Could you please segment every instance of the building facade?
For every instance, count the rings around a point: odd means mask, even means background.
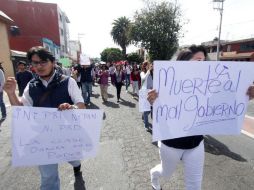
[[[3,12],[0,9],[0,62],[2,66],[4,69],[6,77],[9,76],[14,76],[14,72],[12,63],[11,58],[11,54],[9,42],[8,37],[8,25],[14,22],[13,21],[13,20]]]
[[[24,51],[28,51],[31,47],[36,46],[43,46],[49,49],[57,58],[64,57],[68,55],[68,49],[69,33],[68,26],[69,20],[64,12],[59,8],[57,4],[36,2],[28,1],[18,1],[0,0],[0,5],[1,9],[13,19],[14,23],[8,26],[11,28],[10,33],[10,46],[12,50]]]
[[[221,41],[220,52],[221,50],[220,56],[220,60],[223,61],[254,61],[254,38],[248,38],[250,39],[246,39],[231,41]],[[216,58],[217,45],[217,41],[212,41],[210,42],[206,42],[202,43],[207,49],[208,52],[211,59],[211,60],[215,60]]]

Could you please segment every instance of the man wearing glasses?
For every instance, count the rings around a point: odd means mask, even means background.
[[[55,69],[55,57],[46,49],[42,47],[38,46],[30,49],[27,54],[27,58],[31,63],[35,70],[37,77],[30,81],[26,87],[23,94],[23,95],[20,101],[15,93],[16,85],[17,82],[14,77],[9,77],[5,83],[4,88],[9,98],[11,105],[20,106],[30,106],[39,107],[58,108],[59,110],[76,109],[84,109],[85,107],[81,93],[81,92],[77,85],[75,80],[69,77],[59,74]],[[58,164],[51,164],[49,165],[43,165],[39,166],[39,170],[41,174],[41,190],[60,190],[60,182],[58,174]],[[80,161],[73,161],[69,163],[73,166],[75,178],[83,174],[80,172],[81,165]]]

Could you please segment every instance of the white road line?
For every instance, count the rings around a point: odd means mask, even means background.
[[[240,130],[242,131],[240,132],[247,136],[253,138],[254,138],[254,135],[244,130]]]
[[[249,119],[253,119],[254,121],[254,117],[246,115],[244,116]]]

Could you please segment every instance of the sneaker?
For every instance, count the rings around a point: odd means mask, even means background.
[[[157,190],[157,189],[152,186],[152,188],[153,190]],[[158,189],[161,190],[162,190],[162,188]]]
[[[153,178],[152,175],[152,170],[150,170],[151,181],[151,185],[153,190],[162,190],[161,185],[160,187],[159,179],[157,178]]]
[[[6,118],[6,116],[2,116],[1,120],[5,120]]]

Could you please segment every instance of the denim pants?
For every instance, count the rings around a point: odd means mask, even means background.
[[[128,88],[130,84],[130,74],[126,74],[125,79],[126,90],[128,90]]]
[[[51,164],[49,165],[41,165],[40,164],[39,169],[41,176],[41,183],[40,190],[60,190],[60,181],[58,173],[58,164]],[[76,167],[80,165],[80,161],[73,161],[69,162],[73,167]]]
[[[150,112],[151,111],[147,111],[143,112],[143,115],[145,127],[146,128],[148,129],[149,127],[148,116]]]
[[[81,85],[82,89],[82,95],[85,103],[88,104],[90,103],[90,97],[92,93],[92,82],[82,82],[82,87]]]
[[[0,103],[1,109],[2,117],[6,117],[6,109],[5,104],[3,100],[3,92],[0,92]]]

